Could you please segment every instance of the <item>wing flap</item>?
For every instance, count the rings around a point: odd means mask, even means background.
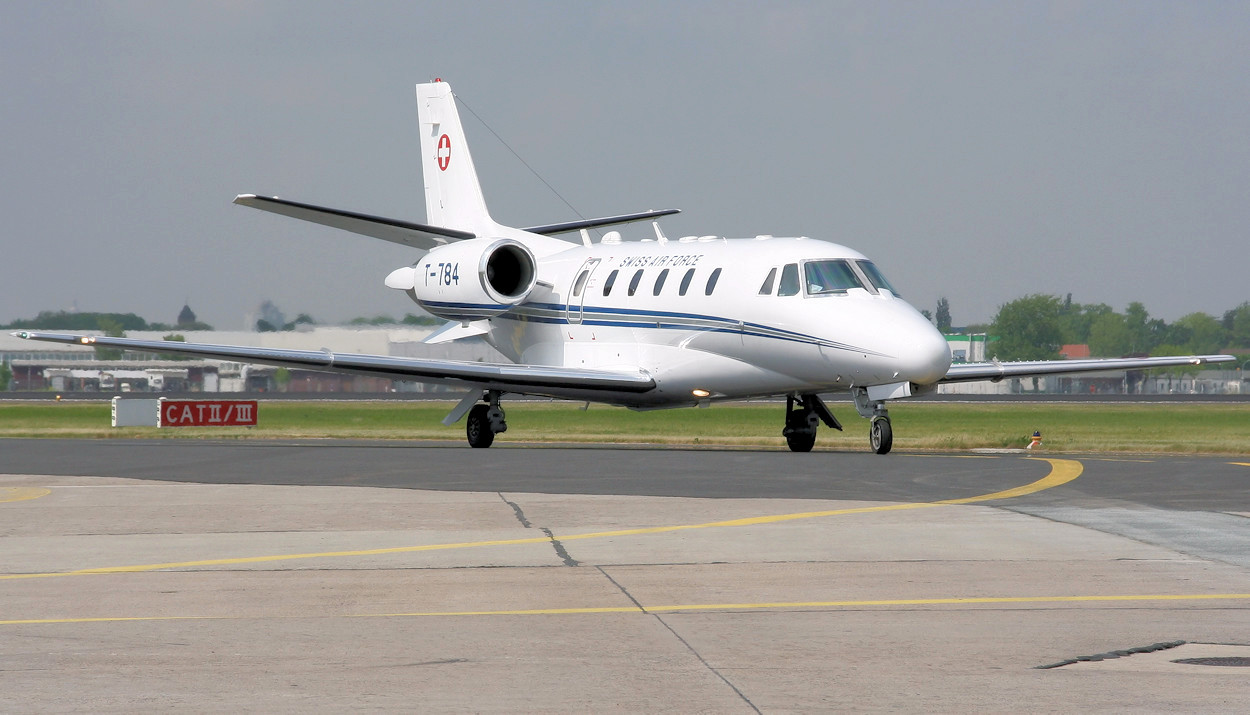
[[[363,354],[190,343],[29,331],[12,332],[15,337],[52,342],[121,348],[136,351],[180,354],[298,368],[386,377],[410,381],[468,385],[516,393],[560,397],[613,392],[642,393],[654,389],[655,381],[644,372],[611,371],[547,366],[426,359]]]
[[[1195,355],[1189,356],[1134,358],[1118,358],[1096,359],[977,363],[952,364],[946,375],[938,383],[949,383],[988,380],[995,381],[1010,378],[1089,372],[1144,369],[1175,366],[1190,366],[1233,361],[1235,357],[1228,355]]]
[[[474,238],[475,234],[469,232],[421,224],[297,202],[272,197],[244,194],[236,197],[233,203],[384,240],[415,248],[428,250],[453,241]]]

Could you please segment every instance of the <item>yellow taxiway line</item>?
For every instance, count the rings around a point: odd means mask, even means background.
[[[12,580],[157,571],[171,569],[239,565],[297,560],[369,556],[501,546],[548,543],[554,538],[562,542],[625,536],[669,533],[687,530],[761,525],[824,517],[960,505],[1014,498],[1056,487],[1076,479],[1083,471],[1083,465],[1077,460],[1048,458],[1030,458],[1049,463],[1052,469],[1045,477],[1029,484],[997,492],[970,497],[929,502],[907,503],[751,517],[695,524],[660,526],[566,535],[528,537],[524,538],[421,545],[358,550],[253,556],[91,568],[59,572],[9,574],[0,575],[0,580]]]
[[[0,503],[15,502],[36,499],[50,494],[51,490],[46,488],[24,487],[0,487]]]

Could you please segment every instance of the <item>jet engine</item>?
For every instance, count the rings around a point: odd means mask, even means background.
[[[537,271],[535,259],[531,251],[520,242],[510,239],[477,238],[444,245],[430,250],[414,265],[393,271],[386,279],[386,286],[405,290],[409,296],[431,314],[450,320],[471,321],[497,316],[526,300],[536,284]]]

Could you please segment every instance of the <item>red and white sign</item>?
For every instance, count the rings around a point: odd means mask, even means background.
[[[451,142],[450,138],[447,134],[443,134],[439,139],[437,149],[437,158],[439,169],[443,171],[447,170],[450,163],[451,153]]]
[[[257,422],[257,401],[182,400],[160,400],[158,427],[223,426],[255,426]]]

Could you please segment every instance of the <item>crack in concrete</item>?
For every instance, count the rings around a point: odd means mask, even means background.
[[[525,529],[532,528],[532,526],[525,516],[523,511],[519,505],[507,499],[501,492],[497,492],[497,494],[503,502],[511,507],[514,511],[516,517]]]
[[[1135,654],[1148,653],[1175,648],[1187,643],[1183,640],[1155,643],[1151,645],[1112,651],[1088,656],[1080,656],[1050,664],[1034,666],[1034,669],[1053,669],[1075,664],[1081,662],[1096,662],[1130,656]]]
[[[550,541],[556,554],[562,561],[565,566],[575,567],[580,566],[579,562],[572,558],[562,543],[557,539],[549,528],[538,527]],[[506,498],[501,492],[497,492],[498,497],[513,509],[516,517],[525,529],[534,528],[533,524],[527,519],[521,507],[516,503]]]
[[[751,710],[757,714],[761,713],[760,709],[732,682],[718,669],[710,664],[697,650],[668,623],[659,614],[648,611],[631,593],[600,566],[594,566],[597,570],[642,612],[650,615],[675,637],[707,670],[713,674],[732,690]]]
[[[575,567],[580,566],[579,562],[572,558],[565,548],[563,544],[556,538],[551,530],[545,527],[541,527],[541,531],[549,538],[556,553],[562,560],[565,566]]]

